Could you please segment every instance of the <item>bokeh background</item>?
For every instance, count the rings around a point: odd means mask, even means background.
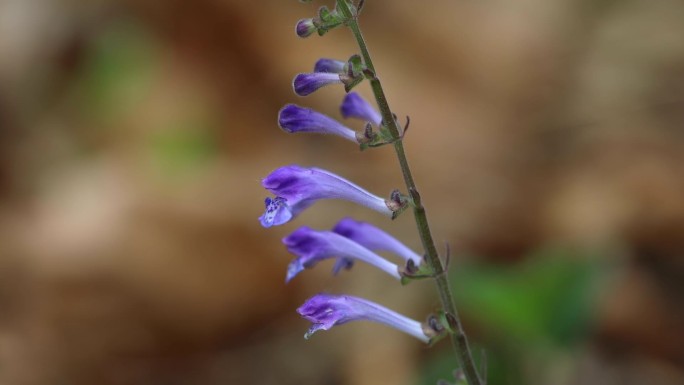
[[[371,299],[419,319],[439,306],[432,284],[420,281],[404,287],[365,265],[332,279],[326,262],[285,286],[283,280],[289,256],[279,240],[302,224],[327,229],[345,215],[371,221],[421,250],[410,213],[392,222],[346,202],[321,202],[291,224],[266,230],[257,225],[265,195],[259,180],[277,167],[290,163],[328,168],[383,196],[403,183],[391,148],[362,152],[337,138],[287,135],[276,127],[277,110],[288,101],[312,107],[336,117],[343,90],[334,86],[303,99],[292,94],[290,81],[296,73],[309,71],[320,56],[345,59],[356,51],[351,35],[344,29],[304,40],[295,37],[294,23],[326,2],[207,0],[0,0],[0,384],[40,384],[207,384],[433,384],[440,378],[449,379],[455,365],[447,342],[428,349],[400,332],[358,322],[303,340],[307,324],[293,310],[316,292],[349,293]],[[361,23],[394,112],[412,117],[406,147],[438,242],[452,245],[451,276],[457,301],[478,361],[486,354],[490,384],[683,384],[684,375],[684,3],[678,0],[367,1]],[[370,97],[366,83],[358,91]]]

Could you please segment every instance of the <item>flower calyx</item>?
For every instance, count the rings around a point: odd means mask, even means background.
[[[414,260],[407,260],[405,265],[399,269],[399,273],[401,277],[400,281],[403,286],[415,280],[420,280],[430,278],[434,278],[435,276],[434,270],[425,262],[425,256],[422,260],[418,265]]]
[[[401,282],[403,286],[413,280],[417,280],[429,278],[435,278],[440,275],[446,274],[449,268],[451,259],[451,253],[449,244],[446,242],[446,252],[445,261],[443,265],[443,270],[438,274],[433,267],[426,263],[427,255],[424,255],[417,266],[414,260],[407,260],[406,265],[402,268],[400,268],[399,273],[401,277]]]
[[[445,318],[444,316],[445,312],[441,310],[436,314],[432,314],[428,315],[426,321],[421,324],[422,328],[424,334],[429,337],[428,345],[432,346],[450,333],[450,329],[447,327]]]
[[[360,55],[355,54],[350,57],[345,65],[342,73],[340,73],[340,79],[344,85],[345,89],[345,92],[349,92],[357,85],[361,83],[364,79],[364,72],[365,66],[362,59]]]
[[[320,7],[316,17],[300,20],[297,24],[296,31],[298,36],[303,38],[311,35],[316,31],[320,37],[328,32],[348,22],[351,18],[355,18],[358,13],[358,7],[350,8],[346,0],[342,1],[338,1],[334,9],[330,9],[326,6]],[[347,11],[350,10],[351,14]],[[345,7],[344,9],[340,7]]]
[[[395,114],[392,115],[396,125],[400,130],[400,136],[395,138],[383,120],[377,131],[372,133],[372,135],[366,135],[367,138],[372,138],[364,141],[360,141],[362,151],[371,148],[380,147],[385,145],[392,144],[398,141],[403,140],[404,136],[407,131],[410,122],[410,118],[407,116],[406,124],[403,129],[398,122]],[[358,134],[357,139],[358,141]]]
[[[390,194],[390,198],[385,201],[385,203],[392,212],[391,219],[395,219],[409,206],[409,202],[408,197],[402,195],[398,189],[394,189]]]

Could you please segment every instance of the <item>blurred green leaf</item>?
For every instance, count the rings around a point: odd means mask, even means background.
[[[194,171],[199,167],[203,166],[214,158],[218,152],[215,139],[211,134],[212,130],[206,119],[190,118],[183,121],[175,122],[172,126],[156,131],[150,138],[149,147],[155,164],[165,175],[176,176]]]
[[[120,22],[109,26],[94,39],[87,54],[79,85],[80,103],[95,119],[108,121],[119,117],[141,102],[146,95],[151,83],[153,70],[156,66],[156,44],[146,31],[133,22]]]
[[[511,266],[473,265],[460,267],[454,270],[451,278],[460,307],[470,316],[481,322],[483,326],[504,334],[511,338],[540,343],[546,341],[561,345],[571,345],[579,341],[587,332],[593,316],[594,296],[598,275],[602,269],[597,263],[597,259],[575,254],[566,250],[544,250],[533,255],[520,265]]]
[[[602,258],[568,249],[551,248],[540,250],[516,265],[467,264],[452,267],[450,277],[458,308],[467,325],[474,357],[479,362],[481,347],[486,350],[488,365],[488,383],[492,385],[525,383],[530,362],[534,362],[536,368],[543,368],[545,359],[552,360],[560,354],[573,351],[587,337],[594,315],[595,299],[606,268]],[[456,365],[453,353],[448,344],[425,364],[419,383],[432,385],[440,378],[447,378]],[[474,338],[473,331],[475,327],[480,331],[478,338]]]

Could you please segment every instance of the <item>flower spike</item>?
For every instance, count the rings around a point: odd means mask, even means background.
[[[319,294],[306,301],[297,311],[302,317],[314,323],[306,333],[304,337],[307,339],[316,332],[320,330],[328,330],[337,325],[341,325],[351,321],[364,320],[384,324],[410,335],[426,343],[432,338],[426,334],[421,323],[393,311],[373,302],[355,296]]]
[[[344,263],[334,269],[335,274],[343,266],[350,266],[350,261],[359,260],[374,266],[389,274],[396,279],[401,279],[398,266],[390,262],[359,244],[339,234],[329,231],[317,231],[305,226],[293,232],[282,240],[289,252],[297,256],[289,265],[286,277],[286,283],[306,268],[311,268],[324,259],[339,257]]]
[[[293,82],[293,88],[295,93],[300,96],[306,96],[316,91],[321,87],[332,84],[341,84],[342,82],[339,74],[323,72],[316,72],[314,73],[301,73],[296,76]]]
[[[332,230],[335,233],[342,235],[367,248],[373,251],[389,251],[401,257],[406,261],[411,260],[417,265],[421,263],[422,257],[410,249],[398,240],[384,231],[366,222],[357,221],[351,218],[344,218],[338,222]]]
[[[371,193],[343,178],[327,171],[316,168],[305,168],[294,164],[276,169],[262,181],[262,186],[277,196],[273,199],[266,198],[266,212],[259,218],[262,226],[267,227],[287,223],[318,200],[323,199],[338,199],[347,200],[370,208],[388,216],[392,217],[394,213],[387,205],[385,200]]]
[[[279,126],[285,131],[289,133],[295,133],[299,132],[312,133],[329,134],[336,135],[358,144],[356,137],[356,132],[333,119],[325,115],[308,108],[300,107],[292,104],[288,104],[280,110],[278,120]]]
[[[382,118],[379,112],[374,108],[356,92],[350,92],[345,97],[340,107],[340,110],[343,117],[347,118],[351,117],[361,119],[372,123],[376,126],[380,126],[382,122]]]

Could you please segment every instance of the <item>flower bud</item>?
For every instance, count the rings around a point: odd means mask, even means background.
[[[345,69],[346,62],[333,59],[321,58],[316,63],[314,67],[314,72],[338,73],[344,73]]]
[[[323,86],[342,83],[340,75],[335,73],[317,72],[315,73],[303,73],[296,76],[293,82],[293,88],[295,93],[300,96],[306,96],[316,91]]]
[[[306,19],[302,19],[297,22],[295,30],[297,35],[302,38],[306,38],[318,30],[314,24],[312,17]]]

